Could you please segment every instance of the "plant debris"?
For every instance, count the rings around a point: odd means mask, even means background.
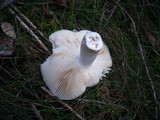
[[[16,33],[13,26],[9,23],[7,22],[2,22],[1,24],[1,28],[5,34],[9,36],[14,39],[16,38]]]

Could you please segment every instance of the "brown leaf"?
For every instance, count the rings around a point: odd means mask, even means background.
[[[9,36],[13,38],[14,40],[16,38],[16,34],[14,28],[10,23],[6,22],[2,22],[1,25],[1,27],[4,33]]]

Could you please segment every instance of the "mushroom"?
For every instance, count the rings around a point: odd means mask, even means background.
[[[103,42],[101,37],[98,33],[86,30],[82,30],[78,32],[74,32],[67,30],[61,30],[51,34],[49,37],[50,42],[51,41],[53,49],[52,50],[52,55],[47,58],[45,62],[41,65],[41,70],[43,79],[48,87],[54,95],[63,100],[70,100],[74,99],[78,97],[84,93],[86,89],[86,87],[90,87],[96,85],[103,76],[105,76],[105,73],[108,73],[112,64],[112,60],[108,48]]]

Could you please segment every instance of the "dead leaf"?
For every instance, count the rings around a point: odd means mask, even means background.
[[[2,22],[1,25],[1,27],[4,33],[9,36],[13,38],[14,40],[16,38],[16,34],[14,28],[10,23],[6,22]]]

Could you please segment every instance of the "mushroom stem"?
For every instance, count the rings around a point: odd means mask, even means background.
[[[80,57],[80,62],[82,66],[86,66],[87,67],[91,65],[96,58],[98,54],[99,51],[93,51],[89,49],[84,45],[86,44],[82,44],[81,48]]]
[[[87,67],[88,67],[93,63],[102,47],[103,47],[103,43],[101,37],[98,33],[94,32],[88,32],[83,38],[82,43],[81,41],[80,56],[80,65]]]

